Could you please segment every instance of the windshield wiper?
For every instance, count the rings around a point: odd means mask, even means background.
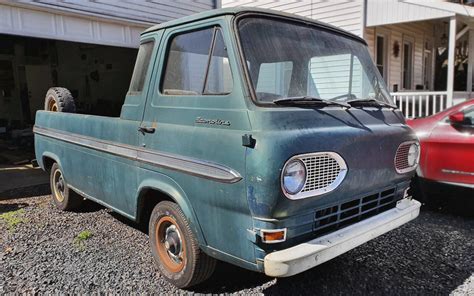
[[[296,96],[294,97],[289,97],[273,100],[273,103],[280,105],[293,104],[310,104],[331,105],[335,105],[340,106],[346,108],[351,108],[350,104],[334,101],[328,100],[316,97],[310,96]]]
[[[397,109],[399,107],[382,101],[380,101],[374,98],[367,98],[365,99],[356,99],[347,101],[348,104],[352,106],[352,105],[370,103],[368,104],[376,105],[380,107],[385,107],[393,109]]]

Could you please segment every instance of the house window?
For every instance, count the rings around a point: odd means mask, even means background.
[[[432,53],[431,46],[427,41],[425,44],[424,56],[423,65],[423,86],[425,90],[429,90],[432,89],[432,60],[433,58]]]
[[[412,84],[413,62],[413,43],[410,41],[404,41],[403,44],[403,48],[402,81],[402,88],[405,89],[410,89],[412,88]]]
[[[289,61],[283,61],[285,62],[267,63],[262,63],[260,66],[259,74],[256,88],[256,92],[261,93],[268,93],[277,94],[280,96],[284,97],[288,96],[288,92],[290,87],[290,81],[293,68],[293,62]]]
[[[385,35],[379,34],[378,34],[376,38],[376,55],[375,59],[376,61],[376,65],[380,73],[380,74],[384,79],[387,83],[387,54],[386,56],[387,48],[387,39]]]

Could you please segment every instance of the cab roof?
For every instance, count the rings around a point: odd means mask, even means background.
[[[155,25],[149,28],[142,33],[143,34],[188,23],[226,15],[231,15],[235,16],[249,13],[249,14],[253,13],[261,15],[274,16],[279,16],[298,21],[312,24],[347,36],[366,44],[365,40],[354,34],[323,22],[320,22],[313,19],[279,11],[250,7],[235,7],[231,8],[225,8],[210,10],[184,17],[170,21]]]

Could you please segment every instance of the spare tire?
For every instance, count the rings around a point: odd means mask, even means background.
[[[68,89],[61,87],[53,87],[48,90],[46,95],[45,100],[44,110],[48,111],[73,113],[76,112],[76,108],[74,99],[71,93]]]

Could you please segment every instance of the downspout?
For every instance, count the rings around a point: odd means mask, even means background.
[[[454,83],[455,60],[456,40],[456,17],[455,15],[450,18],[449,27],[449,36],[448,53],[447,86],[447,109],[453,105]]]
[[[468,53],[468,63],[467,84],[467,88],[468,96],[470,96],[466,99],[472,98],[472,88],[473,82],[472,84],[474,66],[473,68],[474,62],[474,29],[470,27],[468,34],[468,42],[469,46]]]
[[[364,39],[366,23],[367,21],[367,0],[362,0],[362,7],[361,24],[361,34],[360,32],[361,36],[360,37]]]

